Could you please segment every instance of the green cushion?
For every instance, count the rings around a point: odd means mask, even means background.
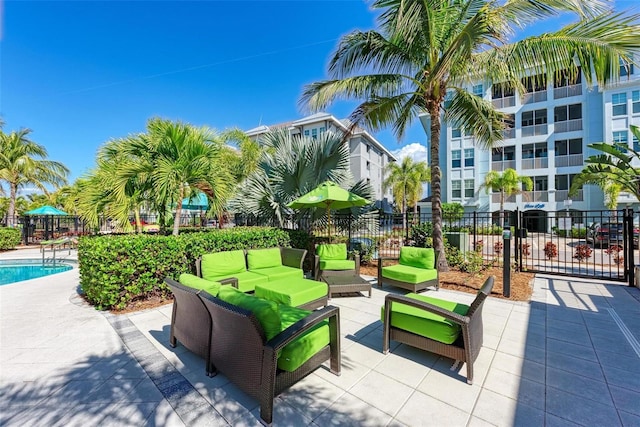
[[[405,246],[401,248],[399,262],[402,265],[412,266],[417,268],[434,269],[435,263],[435,253],[433,248],[419,248]]]
[[[425,269],[396,264],[398,265],[387,266],[382,268],[382,277],[403,282],[415,284],[431,280],[436,279],[438,275],[437,270],[433,269]]]
[[[327,283],[301,278],[293,280],[289,279],[256,285],[255,292],[255,296],[273,301],[279,304],[296,307],[327,296],[328,294],[328,288]]]
[[[219,298],[228,303],[243,308],[252,312],[260,323],[264,331],[267,340],[271,339],[281,332],[282,328],[279,311],[277,304],[251,295],[246,294],[230,286],[223,286],[219,292]]]
[[[184,273],[179,276],[179,281],[182,285],[199,290],[204,290],[213,296],[217,296],[220,288],[221,287],[221,283],[214,281],[210,281],[196,276],[192,274]]]
[[[320,260],[319,265],[320,270],[355,270],[355,260]]]
[[[443,317],[417,308],[411,307],[401,303],[393,302],[391,309],[391,324],[392,326],[447,344],[451,344],[456,341],[460,333],[460,326]],[[468,312],[469,306],[462,304],[438,299],[412,293],[408,293],[407,297],[427,302],[450,311],[463,315]],[[384,323],[384,306],[382,309],[382,320]]]
[[[294,371],[303,364],[324,347],[329,345],[330,337],[328,321],[324,321],[303,335],[293,341],[283,348],[279,355],[277,364],[280,369],[290,372]],[[312,312],[292,307],[281,305],[279,308],[280,317],[283,330],[294,324],[299,320],[309,315]]]
[[[201,274],[204,279],[211,280],[216,280],[213,278],[222,278],[235,277],[236,273],[247,271],[246,270],[245,258],[243,250],[236,250],[234,251],[226,251],[207,254],[203,255],[201,265]]]
[[[304,273],[301,269],[285,266],[277,266],[279,267],[261,268],[263,269],[252,270],[249,272],[265,276],[267,277],[269,282],[276,280],[280,280],[289,278],[292,279],[300,279],[304,277]]]
[[[340,244],[324,244],[318,245],[316,249],[316,253],[320,258],[322,260],[343,260],[347,259],[347,251],[346,244],[342,243]]]
[[[281,253],[279,248],[270,248],[272,249],[248,250],[247,253],[247,262],[249,271],[250,270],[282,266],[282,262]]]
[[[211,280],[220,280],[229,278],[234,277],[238,279],[238,290],[245,292],[250,292],[254,291],[256,284],[264,283],[268,281],[268,279],[266,276],[246,271],[242,272],[236,273],[231,276],[222,276],[212,277]]]

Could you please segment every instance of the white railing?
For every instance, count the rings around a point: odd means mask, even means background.
[[[511,129],[507,129],[503,130],[503,138],[506,139],[511,139],[515,138],[515,129],[513,128]]]
[[[493,99],[492,102],[494,107],[497,108],[503,108],[515,106],[515,96],[508,96],[510,97],[499,98]]]
[[[576,154],[572,155],[555,156],[555,167],[582,166],[584,163],[584,159],[582,154]]]
[[[497,193],[492,193],[491,196],[492,203],[500,204],[500,194],[499,192]],[[505,197],[505,203],[515,203],[516,201],[516,195],[512,195],[508,197]]]
[[[582,124],[582,118],[557,122],[554,123],[554,132],[558,133],[563,132],[579,131],[583,129]]]
[[[538,124],[540,125],[526,126],[522,126],[521,131],[522,137],[532,136],[537,135],[545,135],[548,133],[548,129],[547,124]]]
[[[570,199],[576,201],[583,201],[583,191],[581,188],[576,194],[569,197],[568,192],[569,194],[569,190],[556,190],[555,195],[555,201],[558,202],[563,202],[568,199]]]
[[[523,95],[522,104],[529,104],[538,102],[542,102],[547,100],[547,93],[545,89],[544,91],[540,91],[527,93]]]
[[[523,192],[523,200],[530,202],[548,202],[548,192],[546,191],[525,191],[527,192]]]
[[[538,158],[522,159],[522,169],[534,169],[547,168],[548,166],[548,158],[544,157],[540,157]]]
[[[492,170],[497,171],[503,171],[510,168],[515,169],[516,168],[516,164],[515,160],[508,160],[506,161],[493,161],[492,164]]]
[[[582,88],[581,84],[571,85],[562,87],[554,88],[554,99],[564,98],[572,96],[577,96],[582,94]]]

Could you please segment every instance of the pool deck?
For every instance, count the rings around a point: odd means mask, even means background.
[[[382,327],[379,319],[380,309],[390,288],[374,289],[372,298],[358,297],[333,298],[330,303],[341,308],[342,374],[339,378],[322,367],[276,398],[274,425],[433,426],[567,426],[577,425],[640,426],[640,289],[600,281],[537,275],[534,282],[534,293],[531,303],[518,303],[488,298],[484,313],[485,344],[477,361],[474,385],[466,385],[464,367],[458,372],[449,370],[452,361],[393,342],[390,354],[382,355]],[[0,287],[0,426],[110,425],[127,426],[152,425],[175,426],[260,425],[258,403],[227,381],[223,374],[209,379],[204,372],[204,361],[179,345],[173,350],[168,344],[171,305],[121,316],[95,310],[78,297],[79,273],[76,268],[67,272]],[[38,248],[0,253],[0,259],[41,257]],[[438,297],[469,303],[474,296],[440,289]],[[74,260],[74,251],[65,258]]]

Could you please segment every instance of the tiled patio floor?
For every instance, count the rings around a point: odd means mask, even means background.
[[[590,280],[539,276],[535,280],[534,300],[528,305],[488,298],[484,313],[485,338],[472,387],[465,382],[465,369],[450,371],[452,361],[395,342],[389,355],[381,354],[382,332],[379,313],[388,289],[374,289],[371,300],[362,296],[334,298],[330,303],[341,308],[342,374],[338,378],[322,367],[277,398],[274,425],[435,426],[568,426],[573,425],[640,426],[640,289]],[[94,310],[77,297],[78,270],[52,276],[0,287],[0,425],[14,426],[37,425],[259,425],[259,409],[256,401],[246,396],[221,375],[209,379],[204,373],[204,361],[179,346],[173,349],[168,346],[171,305],[133,314],[116,316]],[[441,290],[437,296],[468,303],[473,296]],[[28,250],[1,254],[0,259],[29,256]]]

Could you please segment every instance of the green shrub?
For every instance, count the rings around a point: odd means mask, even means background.
[[[433,224],[430,222],[425,222],[420,224],[414,225],[411,229],[411,240],[413,240],[416,247],[432,247],[433,245],[432,234],[433,236]]]
[[[456,247],[446,243],[445,246],[445,254],[447,262],[450,267],[459,268],[464,264],[465,260],[464,254]]]
[[[14,248],[20,244],[21,236],[21,229],[15,228],[2,227],[0,230],[0,250],[9,250]]]
[[[87,299],[99,309],[123,309],[133,301],[153,297],[166,298],[170,293],[163,281],[165,277],[177,279],[181,273],[195,273],[195,260],[206,253],[238,249],[265,248],[291,245],[288,233],[278,229],[253,227],[249,228],[238,227],[203,233],[190,233],[177,236],[145,235],[94,236],[81,238],[78,247],[78,258],[80,269],[80,282]]]

